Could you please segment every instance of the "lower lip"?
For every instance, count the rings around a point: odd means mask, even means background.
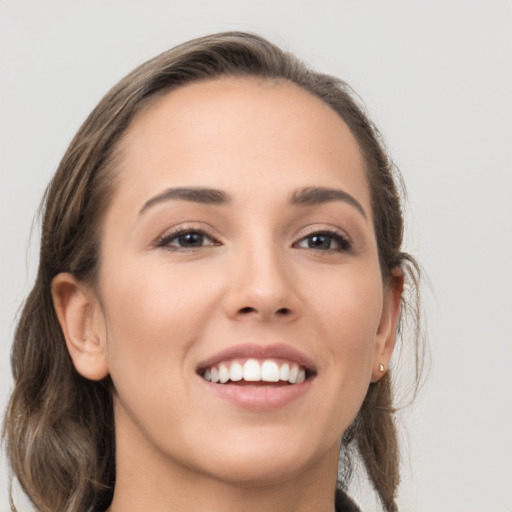
[[[256,410],[269,410],[281,408],[293,402],[301,397],[310,389],[313,378],[309,378],[301,383],[291,385],[271,387],[271,385],[267,386],[258,386],[226,384],[217,384],[206,381],[200,377],[209,390],[222,399],[242,408]]]

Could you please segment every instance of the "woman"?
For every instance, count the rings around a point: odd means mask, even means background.
[[[349,511],[358,509],[345,494],[354,455],[361,458],[385,511],[395,511],[399,461],[388,367],[404,305],[404,284],[416,289],[417,265],[401,248],[403,223],[395,172],[377,132],[342,81],[312,71],[259,36],[229,32],[194,40],[171,50],[140,66],[110,91],[90,115],[70,145],[45,196],[39,273],[17,327],[12,357],[15,385],[4,425],[11,468],[38,511],[239,510]]]

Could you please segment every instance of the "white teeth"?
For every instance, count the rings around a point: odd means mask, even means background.
[[[261,369],[261,380],[268,382],[279,382],[279,368],[276,362],[269,360],[263,362]]]
[[[241,364],[237,362],[235,362],[231,364],[230,371],[230,380],[236,382],[242,380],[243,376],[243,368]]]
[[[220,363],[222,364],[219,364],[219,379],[221,383],[223,383],[227,382],[230,378],[230,371],[224,363]]]
[[[229,381],[236,382],[243,380],[249,382],[265,382],[274,383],[282,381],[292,384],[300,383],[306,381],[306,370],[295,363],[284,363],[280,364],[272,359],[261,361],[254,359],[247,359],[243,365],[237,361],[219,363],[218,366],[212,366],[204,371],[203,377],[206,381],[223,384]]]
[[[289,375],[288,380],[290,383],[295,384],[297,381],[298,374],[299,370],[298,365],[295,364],[291,367]]]
[[[288,381],[290,369],[288,363],[283,363],[285,364],[282,364],[279,370],[279,379],[283,381]]]
[[[243,380],[253,382],[261,380],[261,368],[259,362],[255,359],[248,359],[245,363],[243,367]]]

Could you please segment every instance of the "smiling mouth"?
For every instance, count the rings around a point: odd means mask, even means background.
[[[314,375],[311,371],[297,363],[273,359],[262,359],[251,358],[244,360],[229,360],[198,370],[198,374],[206,381],[217,384],[252,385],[272,385],[277,386],[298,384],[303,382]]]

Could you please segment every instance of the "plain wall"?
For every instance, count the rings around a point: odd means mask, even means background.
[[[343,77],[358,91],[383,133],[408,185],[409,197],[407,247],[422,263],[430,280],[424,300],[429,331],[432,363],[428,381],[415,406],[404,414],[404,478],[399,499],[404,512],[510,512],[512,508],[512,364],[511,179],[511,2],[506,0],[338,1],[260,0],[254,3],[229,0],[175,2],[162,0],[103,0],[73,1],[3,0],[0,5],[0,407],[4,408],[11,385],[9,351],[17,308],[30,289],[37,263],[38,231],[28,238],[40,198],[74,132],[103,94],[121,77],[142,61],[180,42],[210,32],[238,29],[255,31],[292,50],[317,69]],[[365,512],[377,509],[363,482],[353,489]],[[0,466],[0,510],[8,510],[6,463]]]

